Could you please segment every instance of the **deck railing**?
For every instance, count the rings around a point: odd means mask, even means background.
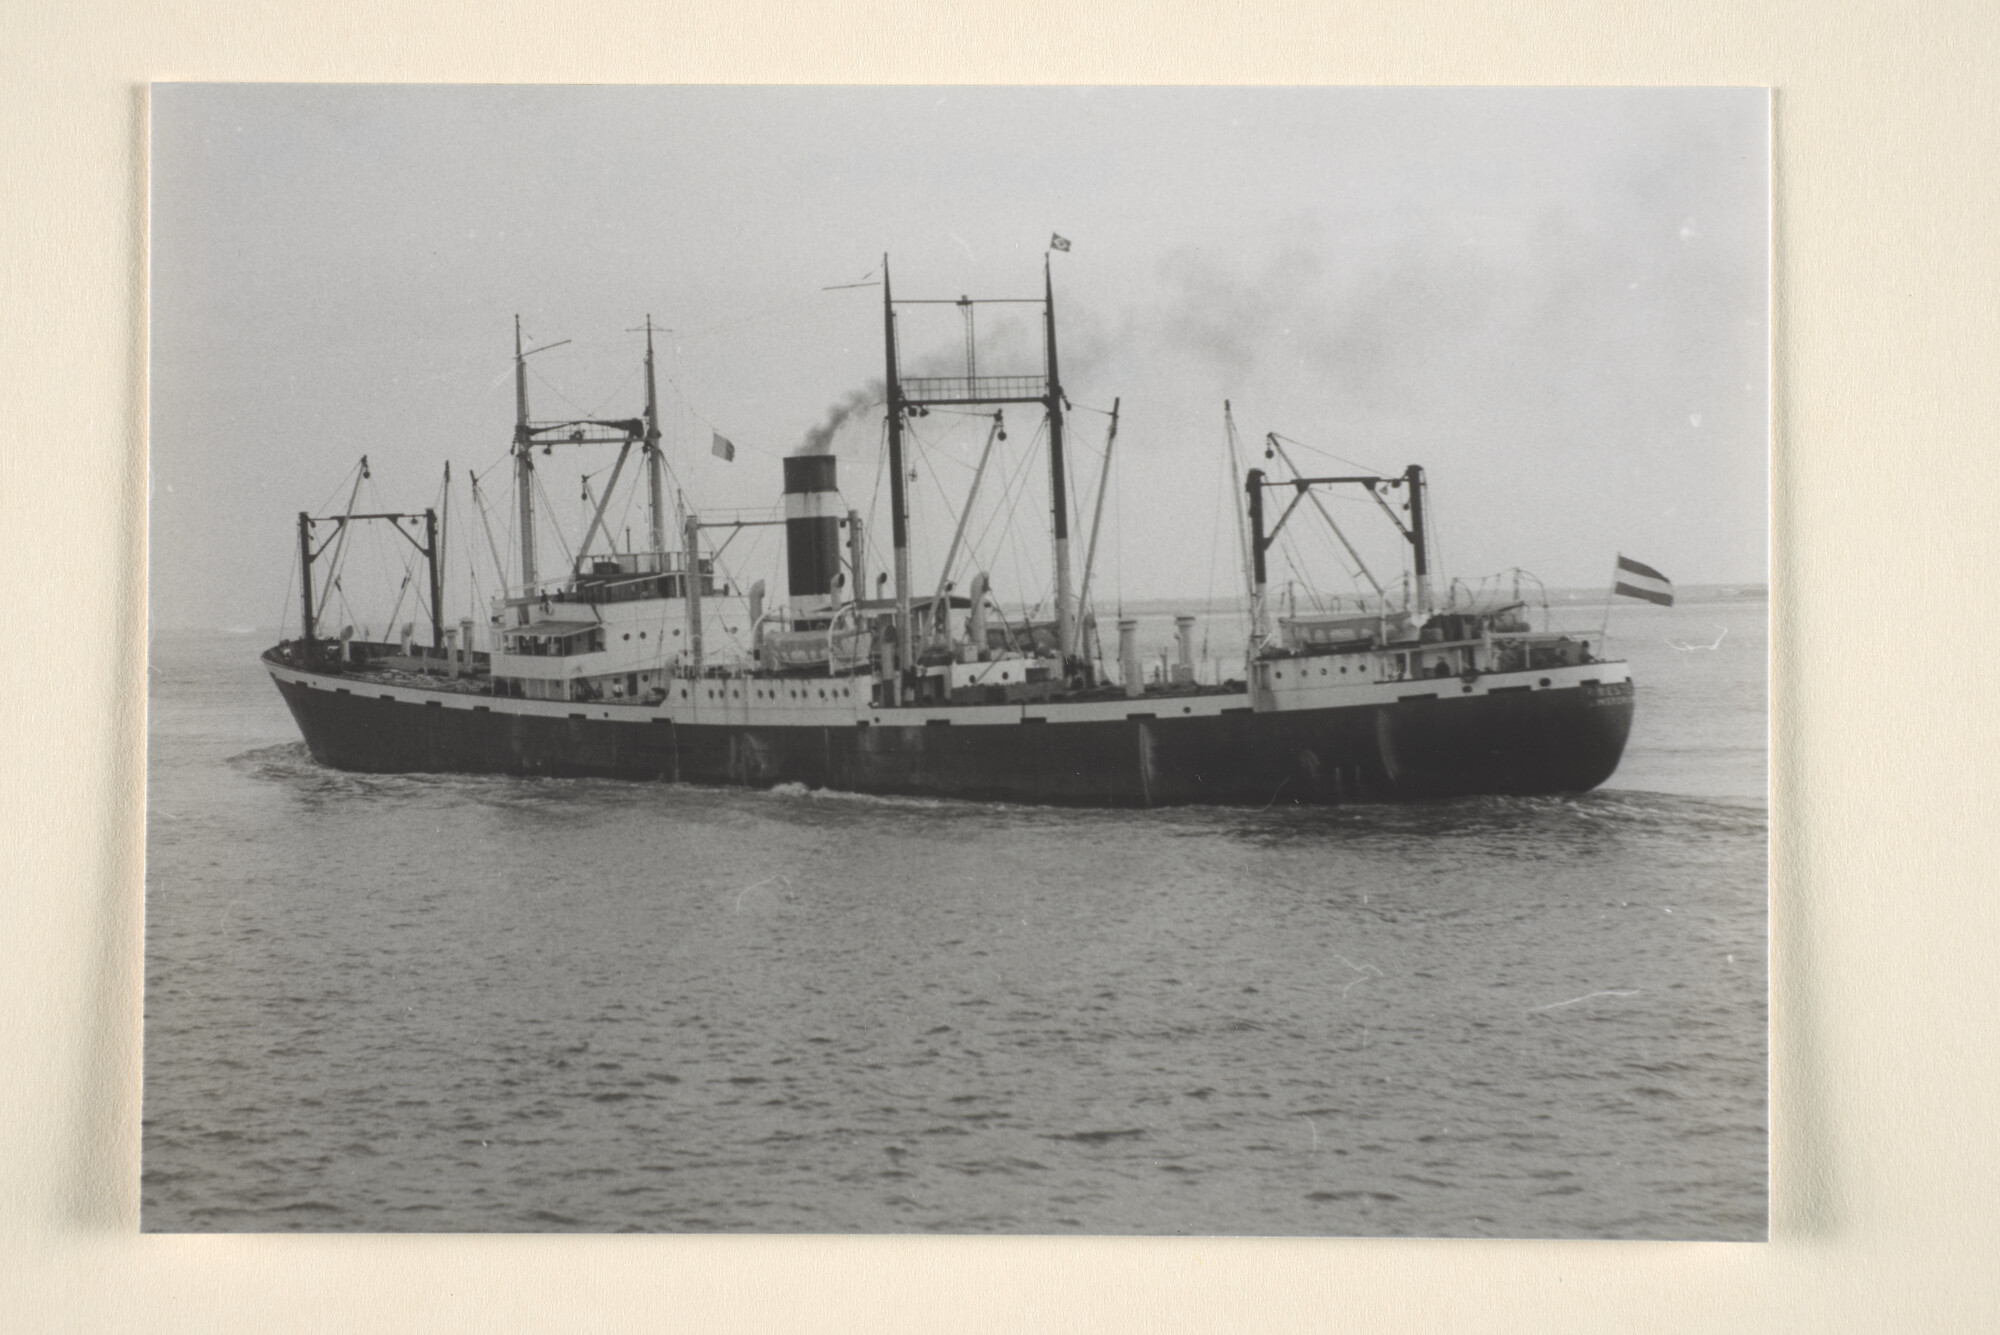
[[[1046,376],[1026,375],[1022,376],[980,376],[912,377],[903,379],[899,384],[905,401],[914,404],[988,402],[1027,402],[1044,400],[1048,394]]]

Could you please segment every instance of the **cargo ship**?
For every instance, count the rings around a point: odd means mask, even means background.
[[[1118,619],[1116,656],[1104,654],[1089,594],[1098,523],[1092,524],[1080,581],[1074,578],[1064,396],[1051,274],[1037,299],[1043,363],[1029,374],[981,375],[974,358],[970,298],[918,303],[893,297],[886,256],[880,273],[885,361],[882,394],[892,565],[870,590],[863,517],[842,503],[836,454],[817,448],[782,460],[782,516],[749,519],[668,506],[650,319],[646,327],[644,413],[633,419],[530,420],[525,351],[515,322],[514,565],[481,620],[445,625],[437,513],[355,513],[297,516],[301,630],[262,655],[315,760],[342,770],[568,776],[1095,806],[1332,804],[1582,792],[1603,783],[1619,764],[1634,712],[1629,665],[1594,655],[1587,640],[1534,625],[1524,601],[1434,595],[1425,471],[1308,477],[1270,435],[1266,453],[1286,470],[1240,469],[1239,530],[1248,625],[1238,674],[1199,670],[1192,616],[1177,617],[1175,648],[1150,668],[1139,660],[1135,618]],[[1042,618],[1021,611],[1027,590],[1004,602],[980,570],[959,594],[967,521],[1009,409],[1038,414],[1046,446],[1053,587]],[[1289,610],[1273,593],[1267,557],[1305,504],[1353,551],[1322,498],[1336,488],[1371,496],[1402,538],[1408,562],[1398,598],[1378,582],[1350,605]],[[393,642],[321,625],[346,536],[362,523],[390,524],[427,563],[430,644],[418,646],[412,624]],[[985,447],[944,559],[921,587],[912,572],[905,435],[915,420],[939,409],[990,416]],[[538,559],[535,456],[561,446],[617,446],[616,463],[581,544],[553,576]],[[969,336],[963,375],[904,375],[898,352],[899,312],[916,303],[963,307]],[[784,599],[730,580],[717,558],[731,536],[760,523],[784,528]],[[647,535],[619,550],[603,520],[634,450],[644,475]],[[1117,440],[1114,402],[1104,462]]]

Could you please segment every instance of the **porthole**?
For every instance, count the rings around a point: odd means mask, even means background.
[[[628,632],[622,635],[622,639],[628,642],[631,638],[631,634]]]
[[[639,634],[639,638],[643,640],[647,638],[647,632],[642,630]]]
[[[1327,670],[1323,667],[1319,669],[1319,675],[1323,676],[1327,675]]]
[[[1549,687],[1551,684],[1551,679],[1545,677],[1540,679],[1538,684],[1542,687]]]

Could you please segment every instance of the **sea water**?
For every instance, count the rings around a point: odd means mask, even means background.
[[[344,774],[314,764],[258,660],[258,634],[156,634],[151,654],[142,1207],[147,1230],[583,1230],[1290,1234],[1757,1238],[1766,1221],[1766,603],[1721,596],[1668,609],[1620,605],[1609,650],[1629,658],[1640,687],[1631,745],[1614,779],[1590,795],[1330,809],[1090,811],[604,781]],[[1557,613],[1597,644],[1599,607]],[[1172,637],[1170,616],[1142,626],[1149,657]]]

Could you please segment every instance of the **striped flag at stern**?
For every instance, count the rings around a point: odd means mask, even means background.
[[[1674,606],[1674,593],[1671,581],[1657,570],[1619,554],[1616,560],[1613,593],[1666,606]]]

